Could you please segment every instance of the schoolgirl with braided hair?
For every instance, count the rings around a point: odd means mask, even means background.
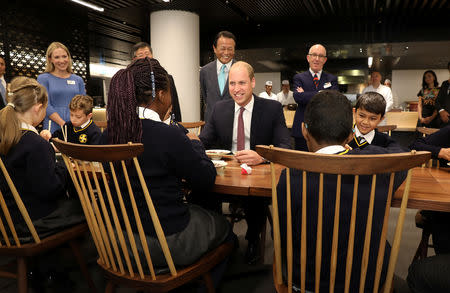
[[[171,106],[170,85],[167,72],[155,59],[145,58],[136,60],[125,69],[121,70],[112,78],[108,98],[107,113],[108,121],[107,128],[103,134],[104,142],[114,144],[132,142],[141,142],[144,146],[144,152],[138,159],[168,243],[175,264],[182,266],[192,264],[208,251],[218,246],[232,235],[228,222],[220,215],[197,206],[188,204],[184,200],[182,179],[196,192],[207,196],[215,181],[216,171],[211,161],[206,155],[203,145],[196,135],[186,133],[176,126],[165,124],[164,121]],[[160,249],[144,197],[137,176],[132,176],[131,180],[142,222],[152,253],[153,263],[157,266],[166,266],[163,255],[155,256]],[[128,203],[127,210],[132,214],[132,204]]]
[[[10,175],[33,222],[38,233],[41,237],[51,234],[66,226],[83,221],[82,211],[77,200],[72,200],[68,203],[66,191],[67,171],[63,165],[56,164],[53,147],[39,135],[35,127],[44,119],[48,100],[46,89],[35,80],[27,77],[16,77],[11,83],[7,106],[0,111],[0,155]],[[20,234],[20,226],[22,219],[14,201],[4,177],[0,175],[0,187],[4,195],[7,204]],[[26,238],[30,235],[20,235]]]

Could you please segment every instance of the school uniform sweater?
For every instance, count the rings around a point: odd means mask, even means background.
[[[367,146],[368,145],[372,145],[381,147],[386,148],[392,147],[401,148],[401,146],[387,134],[380,132],[376,129],[372,130],[375,132],[373,139],[370,143],[363,137],[354,136],[353,138],[348,144],[352,149],[359,148],[363,148]],[[404,150],[402,151],[406,151],[408,150]]]
[[[91,120],[86,126],[81,128],[73,126],[72,122],[66,122],[65,125],[67,128],[67,141],[73,143],[89,145],[96,145],[100,143],[100,139],[102,133],[99,127]],[[58,138],[64,142],[63,130],[59,129],[52,134],[52,138]]]
[[[56,164],[54,150],[50,144],[36,133],[30,130],[23,130],[23,134],[18,144],[12,147],[6,156],[1,156],[10,175],[32,220],[41,218],[53,212],[57,207],[57,200],[65,198],[66,191],[67,173],[65,167],[61,164]],[[1,176],[0,183],[1,189],[4,194],[8,207],[14,207],[11,211],[13,218],[21,218],[9,188],[5,179]]]
[[[189,222],[190,217],[188,205],[184,201],[184,196],[182,178],[194,190],[210,190],[215,182],[216,171],[214,165],[206,155],[203,145],[199,140],[190,140],[185,134],[183,130],[175,126],[170,126],[160,122],[146,119],[142,119],[142,142],[144,146],[144,151],[138,158],[145,179],[163,229],[167,236],[184,230]],[[129,174],[132,184],[145,233],[154,236],[155,232],[146,203],[142,194],[140,184],[136,174]],[[104,130],[101,143],[108,144],[108,132]],[[129,213],[132,213],[131,204],[126,202],[126,207]],[[121,190],[127,190],[125,184],[121,181]],[[137,231],[135,226],[132,222],[133,230]]]

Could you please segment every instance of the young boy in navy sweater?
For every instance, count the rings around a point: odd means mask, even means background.
[[[64,136],[63,129],[67,129],[67,141],[73,143],[91,145],[99,144],[101,135],[101,131],[90,118],[92,118],[93,100],[90,96],[84,95],[76,95],[71,101],[69,105],[70,113],[70,121],[65,124],[62,128],[56,131],[51,135],[49,131],[45,130],[41,131],[41,136],[46,139],[57,138],[64,141],[65,140]]]
[[[369,144],[370,144],[382,147],[388,147],[393,144],[399,146],[391,137],[384,133],[378,131],[376,128],[380,122],[384,119],[386,104],[385,100],[381,94],[374,92],[367,92],[359,97],[353,111],[353,116],[355,123],[353,131],[355,132],[352,140],[348,144],[352,149],[359,148],[363,148]]]

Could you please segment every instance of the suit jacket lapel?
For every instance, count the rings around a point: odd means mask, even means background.
[[[224,141],[227,142],[227,149],[231,149],[233,136],[233,129],[234,117],[235,113],[234,112],[235,104],[233,100],[232,100],[228,103],[227,103],[223,110],[224,111],[225,123],[225,130]]]
[[[253,149],[256,144],[255,139],[256,141],[256,136],[255,134],[258,130],[261,123],[261,119],[263,115],[259,115],[261,114],[261,105],[259,99],[254,96],[256,95],[253,95],[254,99],[254,103],[253,107],[251,123],[250,138],[250,148]]]

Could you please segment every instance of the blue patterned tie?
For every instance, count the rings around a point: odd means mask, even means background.
[[[223,94],[224,89],[226,80],[226,76],[225,72],[226,66],[227,65],[223,64],[220,70],[219,77],[218,75],[218,80],[220,92],[220,94]]]
[[[6,90],[1,81],[0,79],[0,93],[4,102],[5,106],[7,104],[6,97]]]

